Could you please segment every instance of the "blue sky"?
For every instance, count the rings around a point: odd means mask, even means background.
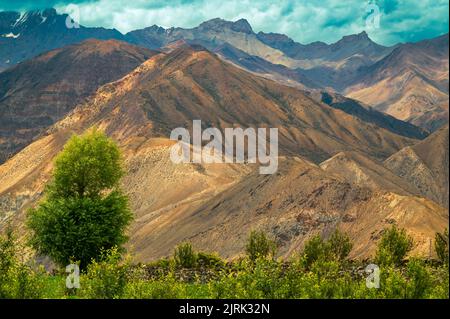
[[[20,11],[50,7],[54,7],[60,12],[71,12],[73,7],[68,4],[76,4],[79,8],[81,24],[87,26],[100,26],[117,29],[124,33],[134,29],[142,28],[155,24],[166,27],[193,27],[206,20],[218,17],[229,20],[247,19],[255,31],[284,33],[300,43],[309,43],[314,41],[335,42],[345,35],[357,33],[365,30],[373,40],[381,44],[390,45],[400,42],[417,41],[447,33],[449,22],[448,18],[449,2],[444,0],[372,0],[380,14],[379,25],[372,18],[376,12],[371,9],[370,1],[358,0],[283,0],[279,1],[257,0],[133,0],[129,1],[117,0],[74,0],[68,1],[54,0],[46,1],[42,0],[22,1],[0,0],[0,10],[13,10]]]

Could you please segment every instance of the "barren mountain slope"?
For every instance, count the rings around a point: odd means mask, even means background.
[[[138,260],[147,261],[158,257],[170,255],[174,245],[185,240],[191,241],[196,248],[211,251],[218,251],[221,255],[232,258],[243,252],[246,238],[252,229],[262,229],[275,237],[280,247],[281,255],[287,256],[299,251],[307,238],[316,233],[320,233],[327,237],[337,226],[348,232],[356,246],[352,256],[364,259],[372,254],[383,228],[395,223],[406,228],[415,239],[417,244],[414,249],[414,254],[428,255],[429,240],[433,238],[436,231],[442,231],[448,222],[448,211],[428,200],[410,196],[405,196],[353,186],[342,178],[332,175],[313,164],[298,158],[281,158],[277,174],[264,176],[254,172],[204,203],[199,202],[188,206],[172,207],[156,211],[149,209],[139,213],[141,217],[137,219],[132,230],[131,244],[135,250]]]
[[[98,87],[106,83],[119,79],[156,53],[147,49],[130,45],[126,43],[113,40],[108,41],[88,40],[84,42],[48,52],[0,73],[0,163],[27,145],[43,131],[55,122],[63,117],[85,98],[96,91]]]
[[[323,161],[339,151],[348,150],[357,150],[379,158],[385,158],[404,146],[413,144],[416,140],[400,136],[373,124],[365,122],[341,111],[315,101],[297,89],[283,86],[272,81],[258,77],[224,62],[215,55],[201,48],[184,47],[167,54],[160,54],[150,59],[120,81],[104,86],[90,102],[73,116],[77,117],[84,112],[100,111],[94,116],[86,117],[93,123],[93,119],[105,118],[115,109],[120,114],[139,114],[135,120],[144,122],[152,129],[145,132],[149,136],[169,136],[171,130],[177,127],[191,128],[193,119],[201,119],[205,127],[217,127],[221,129],[234,126],[249,127],[275,127],[279,129],[280,152],[286,154],[298,154],[317,162]],[[111,119],[111,131],[120,126],[120,116]]]
[[[447,125],[414,146],[404,148],[384,161],[384,165],[396,174],[415,186],[423,196],[430,198],[440,204],[448,207],[449,201],[449,127]]]
[[[349,182],[355,185],[369,188],[373,190],[382,190],[394,192],[403,195],[419,195],[420,193],[415,186],[410,184],[405,180],[396,175],[383,166],[383,163],[375,161],[364,155],[356,152],[340,152],[331,158],[321,163],[319,167],[328,172],[342,177]]]

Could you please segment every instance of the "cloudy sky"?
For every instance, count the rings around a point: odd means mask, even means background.
[[[360,0],[281,0],[276,1],[262,0],[115,0],[53,0],[47,1],[41,0],[23,1],[0,0],[0,11],[7,10],[20,11],[53,7],[60,12],[73,12],[75,3],[80,13],[80,24],[87,26],[100,26],[117,29],[123,33],[155,24],[165,27],[193,27],[206,20],[218,17],[229,20],[247,19],[255,31],[284,33],[300,43],[309,43],[314,41],[335,42],[345,35],[366,31],[372,39],[381,44],[389,45],[399,42],[416,41],[437,36],[447,32],[449,23],[448,16],[449,5],[448,0],[374,0],[370,1]]]

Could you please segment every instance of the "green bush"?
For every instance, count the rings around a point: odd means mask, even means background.
[[[0,299],[7,298],[30,299],[36,299],[42,297],[42,291],[44,275],[43,270],[34,271],[31,267],[19,261],[17,257],[19,248],[12,230],[8,226],[5,237],[0,236]]]
[[[196,267],[197,263],[197,255],[194,250],[191,244],[187,242],[178,245],[175,249],[173,259],[174,257],[174,262],[176,267],[181,268],[192,268]]]
[[[41,298],[42,294],[42,290],[44,286],[45,275],[42,269],[35,271],[27,265],[21,264],[16,268],[15,281],[15,298],[20,299],[37,299]]]
[[[16,254],[16,247],[14,235],[11,228],[8,227],[7,231],[5,236],[0,236],[0,299],[12,297],[12,288],[11,286],[14,280],[13,273],[14,275],[14,270],[17,265]]]
[[[340,261],[344,261],[348,256],[352,249],[353,245],[350,238],[347,234],[343,233],[338,230],[336,230],[328,240],[329,249],[331,254],[336,260]]]
[[[210,268],[214,268],[223,267],[225,263],[224,262],[217,253],[212,253],[214,254],[202,252],[198,252],[197,255],[197,263],[199,267]]]
[[[267,236],[264,232],[260,231],[252,231],[249,236],[246,246],[246,253],[250,260],[254,261],[259,258],[274,257],[276,252],[276,245],[274,241]]]
[[[150,280],[146,281],[140,280],[133,280],[128,283],[125,289],[124,298],[131,299],[169,299],[184,298],[185,296],[184,290],[185,286],[184,284],[177,281],[174,276],[172,272],[171,272],[159,280]]]
[[[428,296],[429,292],[433,285],[431,276],[423,261],[416,258],[413,258],[408,262],[407,267],[407,272],[406,274],[408,278],[407,293],[407,297],[415,299],[425,298]]]
[[[376,254],[375,261],[378,265],[389,265],[400,266],[408,253],[412,249],[413,245],[413,241],[411,237],[407,235],[405,229],[398,229],[394,224],[390,229],[386,229],[383,234],[381,239],[378,245]]]
[[[303,250],[303,254],[302,258],[306,267],[310,267],[315,262],[321,259],[325,259],[328,254],[328,248],[326,244],[322,238],[318,235],[315,235],[306,242]]]
[[[126,241],[125,230],[132,217],[128,204],[127,197],[119,190],[119,181],[123,174],[119,149],[114,142],[103,134],[94,129],[81,136],[73,136],[66,144],[63,151],[57,156],[52,180],[46,190],[44,198],[36,209],[30,209],[28,217],[28,226],[32,231],[31,244],[39,253],[50,257],[61,266],[66,266],[72,260],[79,261],[80,266],[83,270],[91,260],[98,260],[101,249],[109,249],[115,246],[119,247]]]
[[[334,261],[341,262],[345,260],[348,256],[353,246],[349,236],[343,233],[338,230],[336,230],[330,237],[327,241],[323,240],[319,235],[315,235],[305,243],[302,259],[304,264],[307,268],[311,267],[315,262],[320,261]]]
[[[88,265],[84,283],[81,281],[80,286],[84,285],[87,287],[82,287],[85,296],[89,298],[102,299],[110,299],[121,298],[125,291],[126,286],[129,280],[128,274],[130,269],[129,264],[127,260],[124,261],[118,249],[115,247],[109,250],[101,252],[100,261],[94,260]]]
[[[449,261],[449,238],[448,229],[445,229],[444,233],[436,233],[435,238],[435,250],[439,260],[443,263],[448,265]]]

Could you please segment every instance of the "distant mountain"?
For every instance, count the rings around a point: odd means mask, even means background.
[[[356,75],[360,67],[371,65],[391,52],[393,48],[381,46],[371,41],[365,32],[359,34],[344,37],[336,43],[328,45],[324,43],[318,42],[305,45],[296,42],[284,35],[271,33],[254,33],[249,23],[244,19],[232,22],[217,18],[202,23],[197,27],[191,29],[173,28],[166,29],[156,26],[130,32],[126,35],[126,39],[132,43],[152,48],[157,48],[181,40],[202,45],[212,51],[221,51],[224,57],[235,62],[236,50],[261,60],[244,66],[251,71],[257,71],[265,64],[269,63],[276,66],[269,68],[275,73],[284,73],[289,78],[311,88],[319,86],[342,90]],[[291,70],[288,72],[279,70],[280,65]]]
[[[448,35],[416,43],[398,45],[391,47],[381,46],[372,41],[365,31],[359,34],[346,36],[337,42],[329,45],[321,42],[306,44],[297,43],[285,35],[273,33],[254,33],[249,23],[243,19],[233,22],[213,18],[192,29],[172,28],[166,29],[156,26],[130,32],[126,36],[128,41],[151,48],[161,47],[182,40],[192,44],[200,44],[211,51],[219,53],[223,58],[248,70],[276,80],[282,83],[308,89],[324,88],[334,90],[372,106],[377,110],[385,112],[401,120],[407,121],[429,131],[433,131],[447,122],[448,112]]]
[[[305,45],[296,42],[284,35],[278,34],[259,32],[257,38],[266,44],[281,51],[291,58],[301,62],[294,67],[304,69],[304,75],[310,78],[310,80],[325,88],[331,88],[339,92],[344,90],[349,83],[360,74],[359,71],[362,67],[366,67],[371,65],[384,57],[392,51],[394,47],[385,47],[377,44],[370,39],[365,31],[358,34],[345,36],[340,40],[329,45],[322,42],[315,42]]]
[[[370,105],[399,119],[407,121],[432,131],[448,123],[449,109],[448,95],[449,75],[449,36],[447,34],[434,39],[400,45],[390,54],[373,65],[361,70],[361,77],[354,80],[353,84],[345,90],[347,95]]]
[[[123,35],[118,31],[114,29],[96,28],[89,28],[81,26],[78,28],[68,28],[66,25],[67,14],[57,14],[56,9],[45,9],[47,10],[31,11],[22,14],[18,12],[0,12],[0,71],[44,52],[82,41],[90,38],[103,39],[123,39]]]
[[[377,44],[370,39],[365,31],[358,34],[345,36],[340,40],[332,44],[328,44],[321,42],[314,42],[310,44],[301,44],[282,34],[258,32],[257,37],[264,43],[283,52],[288,56],[295,59],[302,60],[308,59],[309,60],[320,59],[324,61],[339,61],[355,55],[360,55],[371,61],[377,60],[387,55],[393,49],[388,47],[382,46]]]
[[[397,119],[391,116],[376,110],[369,106],[361,103],[356,100],[348,98],[336,93],[315,90],[309,93],[314,98],[336,109],[341,110],[358,118],[366,122],[375,124],[378,126],[400,135],[420,139],[424,139],[427,135],[426,131],[414,125]]]
[[[27,145],[44,130],[63,117],[85,98],[96,91],[99,86],[118,79],[128,73],[156,53],[150,50],[114,40],[105,41],[93,40],[88,40],[78,44],[69,46],[54,50],[27,61],[21,63],[0,73],[0,163]]]

